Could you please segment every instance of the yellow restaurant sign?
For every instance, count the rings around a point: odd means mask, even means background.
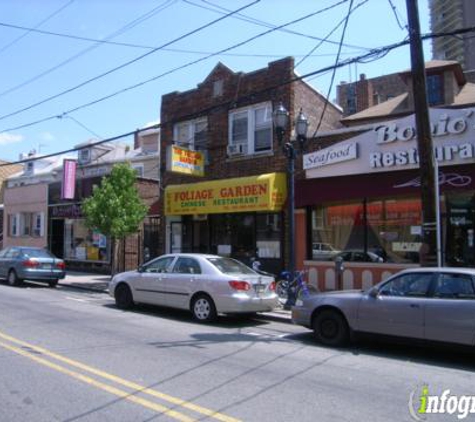
[[[165,215],[202,214],[259,211],[277,211],[281,210],[287,195],[286,182],[286,175],[282,173],[272,173],[263,175],[197,183],[193,184],[171,185],[165,188]]]
[[[169,154],[170,163],[169,164],[169,171],[187,174],[197,176],[204,176],[204,157],[203,153],[182,148],[172,145]]]

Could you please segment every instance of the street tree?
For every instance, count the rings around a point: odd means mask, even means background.
[[[103,234],[108,236],[112,239],[113,249],[112,272],[114,274],[119,271],[119,248],[125,237],[136,232],[147,213],[148,208],[142,201],[135,186],[136,178],[136,172],[128,163],[121,163],[113,166],[110,174],[102,179],[101,185],[95,187],[91,196],[83,201],[82,210],[86,220],[86,226],[91,229],[100,231]]]

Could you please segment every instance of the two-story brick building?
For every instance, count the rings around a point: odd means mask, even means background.
[[[235,72],[219,63],[197,88],[184,92],[173,92],[162,97],[161,112],[162,187],[165,193],[161,201],[161,209],[165,215],[162,228],[162,250],[168,252],[211,252],[235,257],[245,261],[257,253],[265,269],[276,272],[284,266],[284,259],[287,254],[285,207],[287,188],[287,159],[274,133],[272,117],[274,110],[281,102],[290,114],[290,122],[294,121],[300,109],[309,117],[309,135],[315,130],[326,103],[325,97],[295,75],[293,57],[268,63],[266,68],[247,73]],[[328,102],[321,126],[322,130],[329,130],[340,126],[341,109]],[[285,136],[294,137],[290,127]]]

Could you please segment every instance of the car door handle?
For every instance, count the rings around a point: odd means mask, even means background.
[[[418,304],[410,304],[409,306],[412,308],[420,308],[420,305]]]

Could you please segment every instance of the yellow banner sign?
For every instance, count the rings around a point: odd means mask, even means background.
[[[280,211],[287,197],[286,178],[285,173],[272,173],[263,175],[206,182],[192,184],[172,185],[165,188],[165,215],[203,214],[260,211]]]
[[[203,153],[182,148],[175,146],[171,146],[169,154],[170,162],[169,167],[169,171],[187,174],[197,176],[204,176],[204,157]]]

